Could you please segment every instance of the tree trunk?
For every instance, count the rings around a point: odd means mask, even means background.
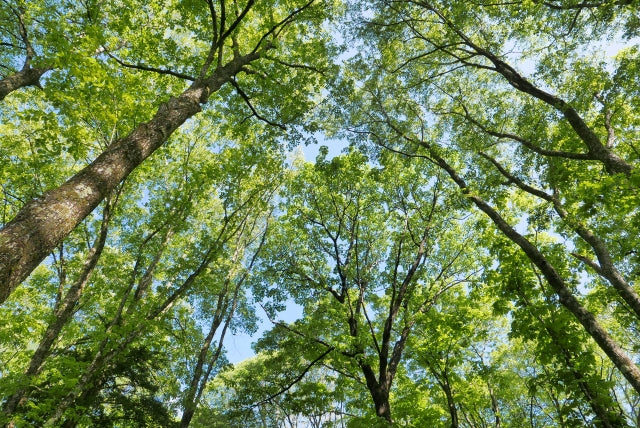
[[[49,70],[48,68],[30,68],[30,67],[8,76],[0,81],[0,100],[2,100],[13,91],[24,87],[35,86],[40,87],[40,78],[45,72]]]
[[[378,386],[372,390],[370,388],[370,393],[373,399],[376,412],[376,416],[383,418],[390,423],[392,423],[390,406],[389,399],[389,391],[382,386]]]
[[[391,424],[392,422],[390,405],[389,400],[389,392],[391,383],[388,378],[381,377],[380,381],[377,380],[374,372],[371,366],[362,362],[359,364],[366,381],[366,385],[372,398],[377,416],[383,418]]]
[[[447,406],[451,417],[451,428],[459,428],[459,422],[457,412],[457,410],[451,388],[449,384],[448,379],[440,385],[444,392],[446,397],[447,402]]]
[[[214,336],[218,329],[222,321],[221,306],[223,302],[222,297],[218,301],[218,312],[214,318],[207,336],[200,350],[196,366],[189,387],[186,392],[183,407],[183,412],[180,424],[180,428],[187,428],[191,421],[197,406],[197,392],[203,380],[204,370],[207,355]],[[209,362],[211,367],[217,358]],[[208,379],[204,378],[204,385]]]
[[[459,187],[470,201],[490,218],[498,229],[508,238],[522,249],[532,263],[538,268],[558,297],[561,304],[570,311],[628,381],[635,391],[640,393],[640,370],[627,354],[597,321],[594,315],[581,305],[558,272],[540,251],[537,247],[511,227],[493,207],[477,195],[473,194],[466,183],[448,163],[430,146],[423,141],[421,145],[428,150],[435,163],[443,169]]]
[[[260,51],[243,56],[237,56],[226,65],[217,69],[210,78],[201,82],[196,82],[178,96],[161,105],[151,120],[138,126],[126,137],[114,143],[95,160],[61,186],[45,193],[40,197],[26,204],[12,221],[0,230],[0,303],[4,302],[11,293],[53,249],[57,247],[76,226],[123,180],[139,165],[156,150],[161,147],[171,134],[187,120],[201,110],[200,105],[208,100],[211,93],[215,92],[248,64],[260,57]]]

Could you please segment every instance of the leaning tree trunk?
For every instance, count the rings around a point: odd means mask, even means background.
[[[490,205],[484,199],[473,193],[466,183],[450,165],[428,144],[421,143],[429,152],[436,164],[444,170],[473,204],[490,218],[503,235],[521,248],[528,258],[540,271],[558,297],[560,302],[580,323],[601,349],[609,358],[627,380],[636,392],[640,393],[640,370],[636,364],[599,323],[591,312],[586,309],[574,295],[563,278],[537,247],[519,233]]]
[[[139,165],[163,144],[176,129],[201,110],[201,105],[207,101],[210,95],[235,76],[246,65],[260,57],[260,51],[242,56],[238,56],[224,66],[219,68],[206,80],[196,82],[178,96],[161,105],[151,120],[136,127],[129,135],[113,144],[94,161],[58,188],[53,189],[25,205],[13,220],[0,231],[0,303],[4,302],[11,293],[53,249],[57,247],[76,226],[123,180]]]

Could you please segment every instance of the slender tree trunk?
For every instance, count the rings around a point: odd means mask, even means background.
[[[2,100],[13,91],[24,87],[35,86],[40,87],[40,79],[43,74],[49,70],[48,68],[33,68],[27,67],[27,68],[8,76],[0,81],[0,100]]]
[[[598,263],[584,256],[572,252],[572,254],[594,270],[611,284],[634,312],[640,320],[640,297],[638,294],[617,269],[607,246],[599,237],[584,224],[577,220],[572,218],[560,201],[561,197],[557,194],[551,195],[541,190],[531,187],[509,172],[498,162],[493,158],[484,153],[480,152],[480,155],[491,162],[499,171],[504,176],[522,190],[528,193],[551,203],[558,214],[584,241],[590,245],[598,259]]]
[[[195,83],[178,96],[161,105],[151,120],[136,127],[129,135],[113,144],[94,161],[58,188],[53,189],[25,205],[13,220],[0,230],[0,303],[4,302],[11,293],[52,250],[57,247],[76,226],[123,180],[139,165],[163,144],[176,129],[201,110],[201,104],[207,101],[211,93],[215,92],[248,64],[260,57],[260,51],[243,56],[237,56],[225,66],[218,68],[208,80]]]
[[[208,379],[203,379],[205,362],[207,362],[207,355],[214,336],[218,329],[222,321],[222,314],[219,310],[213,320],[207,336],[200,350],[190,385],[185,395],[182,417],[180,423],[180,428],[188,428],[197,406],[197,400],[196,398],[197,392],[202,382],[206,383]],[[218,301],[218,308],[220,309],[224,299],[221,297]],[[215,364],[217,357],[208,362],[211,366]]]
[[[574,356],[568,348],[564,346],[561,339],[558,335],[541,316],[537,314],[531,309],[531,305],[524,293],[518,290],[519,296],[531,315],[536,319],[544,329],[550,338],[552,343],[557,347],[564,360],[565,366],[570,370],[586,400],[596,417],[594,424],[599,427],[606,428],[615,428],[625,426],[623,422],[624,418],[621,414],[612,411],[611,406],[606,404],[596,388],[595,391],[587,378],[586,380],[584,373],[577,368],[574,362]],[[553,318],[549,321],[553,324]],[[540,277],[539,281],[543,281]],[[599,378],[598,381],[603,382]]]
[[[446,397],[447,402],[447,406],[451,417],[451,428],[459,428],[459,423],[455,401],[452,392],[451,388],[447,380],[440,385],[444,392]]]
[[[499,404],[496,396],[493,389],[490,384],[488,380],[487,382],[487,386],[491,401],[491,407],[495,417],[495,427],[497,428],[501,428],[501,422]]]
[[[451,419],[451,428],[459,428],[459,422],[458,411],[448,375],[448,357],[447,357],[444,369],[440,369],[435,362],[431,362],[430,357],[425,360],[428,371],[435,377],[437,383],[445,395],[447,406]]]
[[[49,427],[57,426],[67,409],[75,402],[77,398],[85,394],[99,372],[134,341],[138,337],[146,331],[146,321],[150,321],[165,314],[175,303],[191,286],[196,279],[208,266],[213,258],[212,253],[214,249],[209,249],[203,256],[203,260],[200,264],[171,295],[166,298],[164,302],[154,309],[145,317],[145,321],[132,330],[123,341],[115,345],[111,350],[107,349],[110,339],[111,328],[120,322],[121,312],[124,307],[124,299],[120,304],[118,311],[106,331],[105,336],[91,362],[76,384],[59,403],[52,416],[47,421],[44,426]]]
[[[563,279],[555,269],[535,246],[504,221],[500,215],[482,199],[477,196],[468,196],[472,201],[493,220],[494,224],[513,242],[519,246],[542,273],[559,298],[559,302],[573,314],[600,347],[626,378],[636,391],[640,393],[640,370],[619,345],[609,335],[606,331],[597,321],[594,315],[585,308],[581,304],[568,287]]]
[[[422,145],[428,150],[435,163],[445,170],[466,196],[472,202],[491,219],[498,229],[508,238],[522,249],[532,263],[538,268],[558,297],[561,304],[570,311],[637,392],[640,393],[640,370],[627,354],[597,321],[594,315],[585,308],[581,304],[569,288],[562,277],[536,246],[510,226],[494,208],[477,195],[472,193],[466,183],[448,163],[431,147],[423,141]]]

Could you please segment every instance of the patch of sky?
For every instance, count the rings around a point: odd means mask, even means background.
[[[313,134],[313,142],[308,144],[299,145],[292,151],[290,156],[294,157],[298,157],[301,155],[305,161],[314,162],[320,153],[322,147],[326,147],[327,151],[327,159],[331,159],[343,153],[345,153],[349,145],[349,142],[343,139],[330,139],[320,133]]]
[[[228,361],[234,364],[254,356],[255,354],[253,346],[257,339],[273,327],[273,324],[267,315],[262,309],[258,303],[254,301],[254,305],[256,309],[258,318],[258,327],[256,331],[252,333],[244,331],[239,331],[231,332],[225,340],[224,345]],[[302,317],[302,307],[294,302],[291,298],[286,303],[286,309],[278,314],[276,319],[272,320],[287,323],[291,323]],[[251,295],[248,299],[252,300]]]

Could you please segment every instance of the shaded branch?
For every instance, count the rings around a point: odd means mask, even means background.
[[[148,71],[164,75],[170,75],[182,79],[194,82],[196,79],[189,75],[177,72],[170,70],[153,67],[142,64],[131,64],[124,61],[113,55],[109,51],[105,50],[105,52],[110,58],[114,59],[117,63],[126,68],[135,69],[143,71]]]
[[[255,117],[260,120],[272,126],[275,126],[285,131],[288,129],[285,126],[279,123],[274,122],[266,118],[259,114],[252,104],[248,95],[241,89],[239,85],[235,79],[231,79],[229,81],[236,90],[236,91],[241,97],[252,112]]]

